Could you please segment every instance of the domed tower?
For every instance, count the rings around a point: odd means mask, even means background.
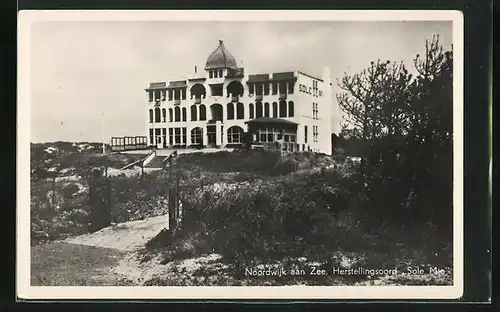
[[[219,44],[217,48],[210,54],[206,62],[205,69],[208,75],[208,79],[216,79],[218,80],[225,77],[229,74],[233,74],[238,68],[236,60],[226,48],[223,43],[223,40],[219,40]]]
[[[217,48],[210,54],[206,62],[205,70],[224,69],[228,68],[233,69],[237,69],[237,64],[235,59],[229,52],[225,47],[223,43],[223,40],[219,40],[219,44]]]

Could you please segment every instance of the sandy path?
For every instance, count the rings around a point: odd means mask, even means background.
[[[83,235],[65,240],[64,242],[75,244],[113,249],[121,251],[133,251],[144,247],[147,242],[155,236],[163,229],[168,227],[168,216],[164,215],[143,220],[127,222],[108,227],[96,232]]]
[[[126,253],[118,250],[60,242],[55,242],[37,246],[31,248],[31,286],[121,286],[134,285],[131,281],[119,274],[113,273],[113,268],[118,265],[119,261],[125,257]]]

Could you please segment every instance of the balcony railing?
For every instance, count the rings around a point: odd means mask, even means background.
[[[262,101],[263,99],[263,95],[261,94],[257,94],[255,97],[255,101]]]
[[[180,105],[181,101],[180,99],[174,99],[174,105]]]
[[[201,104],[201,97],[197,97],[194,99],[194,103],[197,104]]]
[[[232,95],[231,97],[231,101],[234,102],[238,102],[239,100],[239,96],[237,95]]]
[[[279,100],[282,100],[287,99],[287,93],[280,93],[279,96]]]

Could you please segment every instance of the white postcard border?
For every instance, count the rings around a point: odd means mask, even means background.
[[[336,11],[332,10],[310,11],[255,11],[251,10],[243,11],[110,11],[106,10],[74,11],[65,10],[49,11],[20,11],[18,29],[18,56],[17,175],[17,270],[16,275],[17,293],[18,299],[220,299],[288,299],[297,300],[320,299],[452,299],[461,297],[463,293],[464,268],[463,253],[463,82],[463,14],[459,11],[409,11],[405,10],[367,11]],[[453,286],[274,286],[252,287],[238,286],[220,287],[216,286],[196,287],[73,287],[30,286],[30,277],[30,124],[30,29],[36,22],[79,21],[215,21],[412,21],[453,21],[454,83],[453,97],[454,107],[454,194],[453,255]]]

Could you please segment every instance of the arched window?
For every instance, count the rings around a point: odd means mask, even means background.
[[[210,105],[210,114],[211,112],[210,120],[223,121],[223,105],[217,103]]]
[[[166,110],[164,107],[162,110],[162,116],[163,118],[162,117],[163,122],[166,122]]]
[[[237,126],[233,126],[227,129],[227,142],[230,144],[238,144],[243,142],[243,139],[244,131],[241,127]]]
[[[187,111],[185,107],[183,107],[182,110],[182,121],[187,121]]]
[[[196,105],[192,105],[190,109],[191,111],[191,121],[197,121],[197,110]]]
[[[149,123],[153,123],[154,118],[153,116],[154,112],[153,114],[153,109],[149,109]]]
[[[191,94],[191,98],[198,99],[200,100],[206,96],[206,91],[204,86],[202,85],[204,84],[197,83],[193,85],[190,90]]]
[[[173,122],[173,112],[172,108],[169,108],[169,122]]]
[[[199,127],[198,127],[191,129],[191,144],[196,145],[201,145],[203,142],[202,135],[203,137],[203,129]]]
[[[199,120],[201,121],[205,121],[206,119],[206,106],[202,104],[201,106],[200,104],[199,111],[200,109],[199,116]]]
[[[263,116],[263,107],[262,102],[257,102],[256,105],[256,112],[255,117],[258,118]]]
[[[174,108],[174,118],[175,122],[179,122],[180,120],[180,106],[179,108],[178,106]]]
[[[252,119],[254,118],[254,107],[253,103],[250,103],[249,108],[249,118]]]
[[[270,117],[270,109],[269,104],[270,103],[266,102],[264,104],[264,116],[266,117]]]
[[[155,108],[155,122],[161,122],[161,113],[160,108],[156,107],[158,108]]]
[[[279,117],[287,117],[287,106],[286,108],[287,104],[286,101],[280,101],[279,106]]]
[[[237,117],[235,118],[240,119],[244,119],[244,107],[243,103],[239,102],[239,104],[238,102],[236,106],[237,108]]]
[[[278,104],[275,102],[274,101],[272,105],[273,107],[273,118],[277,118],[278,116]]]
[[[240,81],[233,81],[228,84],[226,89],[229,96],[235,97],[238,96],[242,96],[244,92],[244,88]]]
[[[294,102],[292,101],[291,100],[288,104],[288,117],[294,117]]]
[[[234,118],[234,107],[233,103],[228,103],[227,106],[227,119],[229,120],[233,120]]]

